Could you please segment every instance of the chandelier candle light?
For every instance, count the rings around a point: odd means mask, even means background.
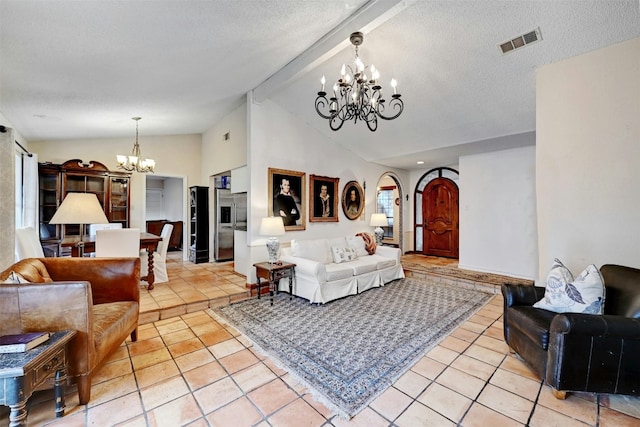
[[[358,53],[358,46],[362,44],[364,37],[361,32],[353,32],[350,37],[350,41],[355,47],[355,63],[354,68],[343,64],[341,71],[341,76],[333,86],[333,93],[328,100],[325,90],[326,79],[322,75],[321,82],[321,88],[315,101],[315,109],[322,118],[329,120],[330,128],[335,131],[339,130],[345,121],[351,120],[355,123],[359,120],[363,120],[371,131],[376,131],[378,124],[378,118],[386,120],[396,119],[403,112],[404,106],[401,95],[397,93],[397,83],[395,79],[391,79],[390,84],[394,90],[388,105],[382,94],[382,87],[378,81],[380,74],[374,65],[366,66],[360,59]],[[390,109],[391,115],[384,115],[386,107]],[[368,68],[370,76],[366,74]]]
[[[131,155],[127,156],[125,155],[117,155],[118,168],[131,172],[134,171],[141,173],[154,172],[155,161],[151,159],[142,159],[141,151],[138,140],[138,123],[141,117],[134,117],[131,119],[136,121],[136,134],[135,143]]]

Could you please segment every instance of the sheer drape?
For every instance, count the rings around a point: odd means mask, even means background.
[[[22,190],[23,198],[23,208],[22,227],[32,227],[39,231],[38,193],[38,155],[33,152],[31,156],[23,155],[23,186]]]

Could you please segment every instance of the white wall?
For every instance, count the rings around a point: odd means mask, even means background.
[[[268,100],[258,104],[249,101],[249,129],[248,134],[250,183],[248,221],[248,238],[251,249],[250,263],[264,261],[267,257],[264,237],[258,235],[261,218],[270,215],[268,211],[268,167],[297,171],[306,173],[306,230],[288,232],[280,238],[281,243],[287,244],[293,239],[310,239],[331,236],[352,235],[362,231],[372,232],[372,227],[368,226],[371,213],[375,212],[375,194],[377,181],[388,168],[367,162],[329,140],[307,124],[300,121],[278,105]],[[308,187],[310,174],[340,178],[338,192],[340,196],[344,186],[349,180],[356,180],[362,185],[366,181],[364,213],[359,219],[352,221],[345,216],[339,203],[338,212],[339,222],[319,223],[308,222]],[[395,172],[406,181],[409,174],[402,171]],[[253,277],[248,277],[248,281],[255,281]]]
[[[536,213],[535,174],[535,146],[461,157],[459,161],[460,186],[459,201],[460,251],[459,268],[532,279],[536,277],[538,262]]]
[[[200,179],[201,149],[201,135],[177,135],[138,137],[144,157],[153,158],[156,162],[155,170],[158,175],[181,176],[187,177],[188,185],[201,185]],[[29,150],[38,153],[40,162],[49,161],[55,163],[61,163],[70,159],[79,158],[86,162],[93,160],[103,163],[111,170],[117,170],[116,154],[130,154],[135,138],[118,138],[116,139],[65,140],[30,142]],[[146,174],[132,173],[130,198],[131,208],[131,217],[130,226],[145,229],[146,225],[145,211]]]
[[[247,118],[246,103],[244,103],[226,116],[218,123],[206,131],[202,136],[202,156],[201,160],[202,180],[203,185],[209,185],[209,177],[239,167],[246,165],[247,159]],[[223,137],[228,131],[230,134],[230,139],[225,141]]]
[[[640,37],[541,68],[537,72],[537,136],[536,183],[538,196],[539,276],[545,277],[554,257],[560,258],[576,275],[592,262],[598,267],[606,263],[616,263],[640,268],[640,172],[640,61]]]

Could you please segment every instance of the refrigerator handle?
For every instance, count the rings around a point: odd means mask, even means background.
[[[233,228],[234,230],[237,226],[237,204],[235,203],[232,204],[233,214]]]

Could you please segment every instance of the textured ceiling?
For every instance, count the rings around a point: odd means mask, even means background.
[[[416,168],[417,159],[431,165],[455,163],[458,155],[529,144],[535,127],[535,68],[640,36],[639,1],[547,1],[307,0],[115,1],[59,1],[1,0],[0,5],[0,111],[27,140],[119,137],[132,135],[132,116],[143,116],[139,129],[146,135],[202,133],[242,102],[248,90],[277,103],[333,140],[367,159],[393,167]],[[378,131],[372,134],[363,124],[346,123],[339,132],[330,132],[327,122],[316,115],[313,104],[322,74],[332,83],[343,63],[353,61],[353,51],[347,40],[350,32],[362,29],[366,37],[359,54],[366,64],[374,63],[380,70],[383,84],[396,77],[406,106],[400,119],[380,123]],[[543,40],[503,56],[496,45],[539,27]],[[519,138],[503,138],[518,133]]]

